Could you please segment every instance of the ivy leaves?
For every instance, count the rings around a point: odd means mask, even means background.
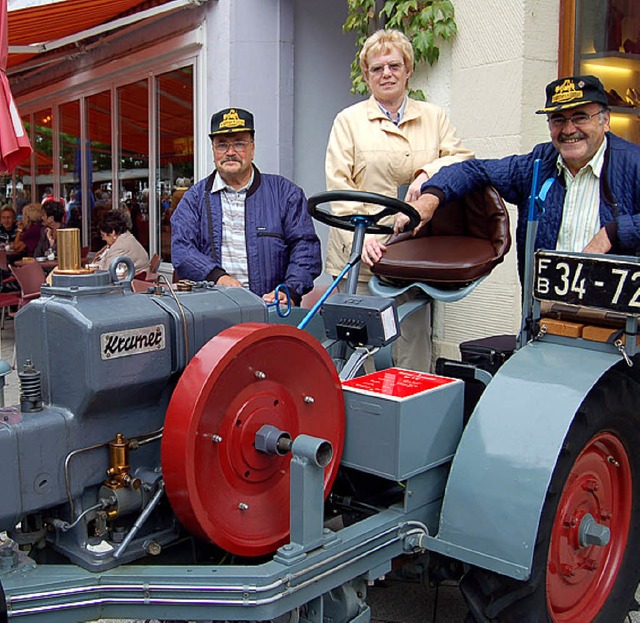
[[[343,27],[343,31],[353,31],[357,33],[356,55],[351,67],[352,93],[365,95],[368,89],[360,70],[358,58],[361,49],[368,36],[380,28],[396,29],[404,32],[412,42],[416,63],[427,61],[432,66],[439,58],[439,40],[448,41],[454,37],[457,31],[454,15],[454,6],[450,0],[365,0],[347,0],[349,13]],[[426,99],[421,91],[412,91],[411,95],[418,99]]]

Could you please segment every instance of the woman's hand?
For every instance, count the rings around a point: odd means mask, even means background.
[[[428,174],[423,171],[419,174],[409,186],[405,197],[405,201],[410,202],[417,200],[421,194],[421,187],[429,178]]]
[[[370,237],[365,240],[361,257],[362,261],[367,265],[371,267],[380,260],[383,254],[388,248],[375,237]]]

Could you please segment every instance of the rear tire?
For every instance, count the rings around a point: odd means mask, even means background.
[[[631,370],[619,368],[604,375],[584,400],[571,425],[556,465],[541,516],[530,578],[523,582],[473,567],[462,580],[461,587],[468,602],[473,619],[479,622],[522,623],[621,623],[632,606],[640,572],[640,416],[640,385],[631,375]],[[610,530],[610,539],[607,545],[586,545],[580,531],[589,520],[587,514]]]

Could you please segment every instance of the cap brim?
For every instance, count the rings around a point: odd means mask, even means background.
[[[582,100],[584,101],[561,104],[554,106],[544,108],[536,111],[536,114],[546,114],[551,112],[555,112],[570,109],[592,103],[597,103],[602,105],[607,106],[607,104],[603,104],[599,101],[589,100]]]
[[[227,129],[215,131],[210,133],[208,137],[212,138],[219,135],[231,134],[241,132],[249,132],[253,134],[255,133],[255,129],[239,128],[234,129]]]

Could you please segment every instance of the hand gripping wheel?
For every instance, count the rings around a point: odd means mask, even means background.
[[[257,556],[271,552],[287,541],[289,533],[289,465],[292,455],[266,454],[255,449],[256,432],[264,425],[271,425],[295,438],[301,433],[330,441],[333,447],[333,457],[325,470],[324,489],[326,497],[337,473],[344,441],[345,413],[341,384],[331,358],[316,340],[305,332],[289,326],[246,323],[226,329],[207,343],[186,367],[172,395],[166,417],[162,445],[162,465],[168,497],[180,521],[194,534],[238,555]]]

